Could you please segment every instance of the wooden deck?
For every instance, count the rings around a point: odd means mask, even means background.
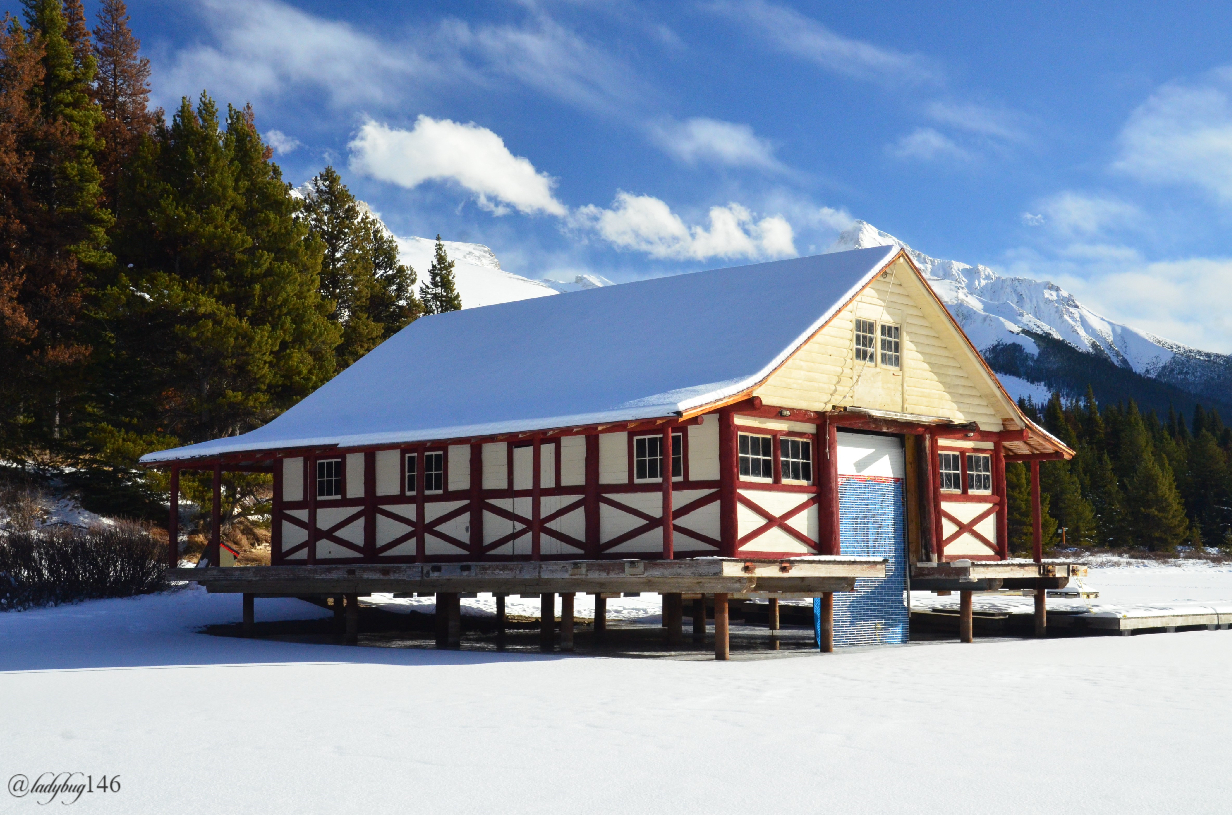
[[[1014,559],[1003,561],[982,561],[960,560],[943,563],[916,563],[911,567],[911,589],[927,591],[987,591],[1001,589],[1055,589],[1065,587],[1070,579],[1086,576],[1088,567],[1059,560],[1046,560],[1041,562],[1025,559]]]

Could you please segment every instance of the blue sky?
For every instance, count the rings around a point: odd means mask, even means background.
[[[298,185],[331,162],[397,233],[487,243],[510,271],[533,277],[589,271],[622,280],[822,251],[851,218],[863,219],[934,256],[986,264],[1002,272],[1053,280],[1105,315],[1201,348],[1232,353],[1232,43],[1232,5],[1211,2],[836,4],[730,0],[694,2],[280,2],[276,0],[182,0],[130,3],[133,26],[153,64],[156,101],[169,108],[204,89],[224,103],[252,103],[288,180]]]

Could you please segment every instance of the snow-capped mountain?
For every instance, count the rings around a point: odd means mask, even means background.
[[[1232,382],[1232,357],[1191,348],[1104,318],[1078,302],[1073,295],[1051,282],[1019,277],[1002,276],[985,266],[933,258],[863,221],[858,221],[841,233],[828,252],[879,246],[898,246],[907,251],[976,346],[990,358],[994,368],[1001,369],[997,362],[1006,359],[1009,346],[1019,346],[1029,362],[1041,357],[1041,341],[1057,340],[1084,354],[1094,355],[1120,368],[1200,396],[1222,401],[1228,399]],[[1085,383],[1060,381],[1063,377],[1046,377],[1037,367],[1035,380],[1052,379],[1047,386],[1077,396],[1085,389]]]
[[[455,285],[462,298],[464,309],[557,294],[556,283],[533,280],[502,270],[499,261],[491,249],[485,245],[450,241],[442,241],[445,251],[454,264]],[[421,287],[427,279],[435,249],[435,240],[418,237],[395,237],[399,250],[400,260],[415,270]]]

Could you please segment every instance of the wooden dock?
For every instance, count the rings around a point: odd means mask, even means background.
[[[1059,632],[1063,636],[1131,635],[1137,633],[1168,633],[1191,630],[1226,630],[1232,627],[1232,605],[1214,606],[1153,607],[1145,606],[1120,608],[1113,606],[1090,611],[1076,610],[1048,610],[1047,615],[1047,629]],[[1015,636],[1029,633],[1033,627],[1034,615],[1032,611],[992,610],[976,610],[972,615],[973,632],[980,636]],[[912,629],[920,633],[933,632],[941,633],[958,630],[961,626],[961,609],[951,608],[913,609],[911,616]]]

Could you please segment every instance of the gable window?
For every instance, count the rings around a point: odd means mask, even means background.
[[[406,464],[406,473],[405,490],[406,494],[415,494],[417,491],[417,477],[418,453],[410,453],[405,456]]]
[[[662,435],[634,437],[634,481],[647,481],[662,480]],[[672,478],[683,478],[683,434],[672,433]]]
[[[896,325],[884,323],[880,325],[880,365],[884,367],[896,368],[900,367],[900,328]]]
[[[805,439],[791,438],[780,438],[781,477],[784,482],[794,481],[812,483],[811,442]]]
[[[320,460],[316,462],[316,495],[317,499],[326,498],[340,498],[342,494],[342,459],[330,459],[328,460]]]
[[[424,453],[424,493],[442,492],[444,484],[444,452],[439,451]]]
[[[740,476],[752,478],[774,479],[772,436],[759,436],[741,433],[738,438],[739,451],[738,460]]]
[[[939,452],[940,470],[940,490],[945,491],[962,492],[962,479],[960,453]]]
[[[968,492],[991,492],[992,487],[991,476],[991,455],[967,454],[967,463]]]
[[[875,343],[876,325],[874,321],[862,319],[855,319],[855,361],[860,362],[875,362]]]

